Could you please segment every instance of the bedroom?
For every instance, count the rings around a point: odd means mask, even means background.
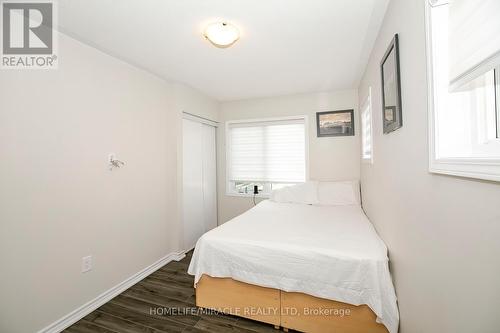
[[[61,0],[57,1],[0,1],[2,38],[0,86],[0,332],[247,332],[303,331],[308,332],[497,332],[500,325],[500,261],[500,134],[500,32],[499,1],[433,0],[281,0],[257,1],[187,0],[105,1]]]

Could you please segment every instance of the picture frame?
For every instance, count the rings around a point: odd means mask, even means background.
[[[399,55],[399,39],[398,34],[395,34],[386,51],[380,64],[381,75],[382,99],[383,134],[386,134],[395,131],[403,126],[401,94],[400,64]]]
[[[316,112],[317,137],[327,137],[350,136],[355,136],[354,117],[354,109],[349,109],[347,110],[343,110],[320,112]]]

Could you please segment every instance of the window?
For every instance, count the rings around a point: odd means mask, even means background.
[[[446,1],[442,0],[429,0],[426,7],[429,92],[429,170],[434,172],[483,179],[500,181],[500,79],[500,21],[497,14],[500,10],[500,0],[485,0],[478,2],[463,0]]]
[[[372,122],[371,97],[371,86],[368,91],[368,95],[362,106],[361,111],[361,120],[362,142],[362,161],[369,163],[373,163],[373,145]]]
[[[307,165],[307,130],[306,117],[289,118],[243,121],[232,121],[226,123],[226,135],[227,195],[253,195],[254,185],[258,186],[260,195],[267,196],[274,189],[306,181]]]

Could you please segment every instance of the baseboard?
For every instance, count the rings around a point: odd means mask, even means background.
[[[38,333],[58,333],[75,323],[113,298],[132,286],[171,261],[179,261],[185,257],[185,251],[180,251],[182,252],[171,253],[165,256],[154,263],[133,275],[127,279],[101,294],[94,299],[90,301],[58,320],[37,332]]]

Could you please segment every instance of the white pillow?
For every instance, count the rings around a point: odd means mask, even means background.
[[[338,182],[318,182],[318,199],[319,205],[360,205],[360,196],[359,181],[340,181]]]
[[[282,203],[287,203],[314,204],[319,204],[318,198],[317,194],[318,194],[317,188],[318,182],[314,181],[310,181],[304,183],[295,185],[272,191],[270,198],[271,201]]]

